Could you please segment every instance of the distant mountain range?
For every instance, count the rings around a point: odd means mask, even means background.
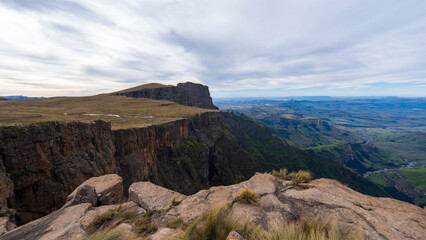
[[[45,97],[30,97],[21,95],[18,95],[14,96],[0,96],[0,100],[19,100],[34,99],[38,99],[43,98]]]

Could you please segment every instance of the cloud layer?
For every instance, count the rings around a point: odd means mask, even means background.
[[[196,0],[175,1],[171,0],[118,1],[108,0],[91,1],[79,0],[0,0],[0,85],[0,95],[23,94],[36,96],[69,95],[83,95],[117,90],[149,82],[172,84],[184,81],[202,82],[215,91],[255,89],[351,88],[368,88],[376,83],[420,85],[426,85],[426,1],[412,1],[378,0],[374,1],[336,0],[313,1],[233,0],[200,1]]]

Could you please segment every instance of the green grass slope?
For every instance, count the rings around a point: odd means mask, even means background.
[[[368,171],[374,171],[379,169],[388,168],[395,168],[400,166],[406,162],[403,159],[397,155],[382,150],[370,144],[348,143],[349,144],[336,145],[336,144],[321,146],[308,149],[314,153],[337,161],[348,167],[353,169],[362,174]]]

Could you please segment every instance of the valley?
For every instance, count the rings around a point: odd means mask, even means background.
[[[418,191],[426,180],[426,175],[422,174],[426,161],[426,98],[366,97],[362,98],[350,97],[294,97],[292,98],[253,98],[241,99],[237,98],[219,99],[214,101],[222,110],[235,111],[253,119],[257,122],[271,129],[274,134],[284,139],[290,144],[308,151],[337,161],[380,185],[390,194],[399,199],[412,202],[424,207],[425,195],[423,191]],[[405,177],[393,178],[385,177],[399,171],[410,171],[411,180]]]

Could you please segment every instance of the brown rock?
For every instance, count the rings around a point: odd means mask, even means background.
[[[16,228],[16,226],[13,222],[12,223],[8,217],[0,217],[0,235],[1,235],[7,232]]]
[[[180,201],[185,200],[186,196],[182,194],[176,192],[156,185],[150,182],[137,182],[139,183],[134,183],[130,186],[129,191],[129,201],[132,201],[138,204],[143,208],[147,210],[162,210],[168,208],[171,204],[173,200]]]
[[[334,180],[326,179],[319,179],[306,184],[305,188],[294,188],[286,181],[279,185],[273,176],[266,174],[257,174],[249,180],[235,185],[223,187],[213,187],[188,197],[178,206],[170,210],[166,215],[174,217],[180,217],[184,222],[188,223],[204,215],[214,206],[231,206],[233,215],[243,223],[247,221],[267,229],[278,223],[317,216],[334,219],[338,222],[355,228],[362,227],[367,239],[422,239],[426,234],[426,212],[417,206],[393,199],[372,197],[357,192]],[[257,205],[244,204],[233,201],[243,188],[257,191],[260,197]]]
[[[67,200],[70,201],[74,198],[79,190],[85,186],[90,186],[94,188],[98,197],[97,199],[100,205],[104,205],[117,204],[119,203],[123,196],[123,181],[121,177],[115,174],[110,174],[97,177],[93,177],[89,179],[83,183],[78,187],[68,196]]]
[[[152,235],[150,237],[151,240],[177,240],[176,236],[178,233],[178,231],[174,229],[164,227],[159,229],[157,229],[159,230]]]
[[[63,208],[83,203],[90,203],[94,206],[97,206],[97,194],[94,187],[92,186],[86,185],[82,185],[84,186],[79,187],[76,191],[68,201],[63,207]]]
[[[244,240],[244,238],[238,233],[235,231],[231,231],[233,232],[230,232],[226,239],[227,240]]]

